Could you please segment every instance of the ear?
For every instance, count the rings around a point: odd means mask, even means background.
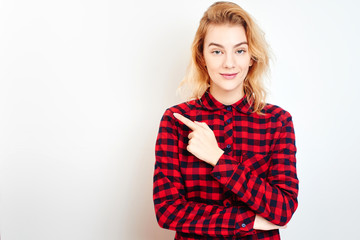
[[[254,62],[253,57],[251,57],[249,67],[251,67],[252,66]]]
[[[206,63],[204,55],[202,55],[201,58],[200,62],[201,60],[200,65],[200,66],[204,66],[206,69]]]

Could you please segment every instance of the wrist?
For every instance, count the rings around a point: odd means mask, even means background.
[[[215,156],[213,161],[212,162],[212,166],[215,166],[219,160],[222,155],[223,155],[224,151],[220,148],[219,147],[214,155]]]

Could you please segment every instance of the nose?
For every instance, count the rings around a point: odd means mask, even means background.
[[[231,54],[226,54],[225,57],[224,62],[223,64],[224,68],[228,68],[230,69],[235,67],[235,63],[234,56]]]

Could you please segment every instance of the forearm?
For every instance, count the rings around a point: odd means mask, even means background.
[[[163,175],[160,169],[155,169],[154,182],[154,189],[153,196],[157,221],[160,226],[167,229],[188,233],[192,233],[200,235],[205,235],[214,237],[227,236],[243,236],[253,234],[254,232],[253,226],[255,218],[255,213],[245,206],[234,206],[226,207],[219,205],[212,205],[191,201],[187,201],[183,195],[174,187],[173,183],[169,181],[167,177]]]
[[[252,172],[249,168],[244,166],[237,160],[233,157],[226,155],[222,155],[218,163],[214,168],[212,172],[213,177],[226,187],[236,194],[239,200],[243,202],[256,213],[275,224],[281,226],[286,224],[290,219],[297,207],[297,185],[298,181],[296,176],[289,176],[281,175],[282,179],[273,177],[273,181],[269,182],[267,179],[261,178],[254,174]]]

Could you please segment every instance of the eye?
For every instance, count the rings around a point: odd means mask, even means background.
[[[222,52],[219,50],[215,50],[211,52],[215,55],[220,55]]]
[[[236,53],[241,54],[245,53],[246,51],[242,49],[238,50],[237,49]]]

